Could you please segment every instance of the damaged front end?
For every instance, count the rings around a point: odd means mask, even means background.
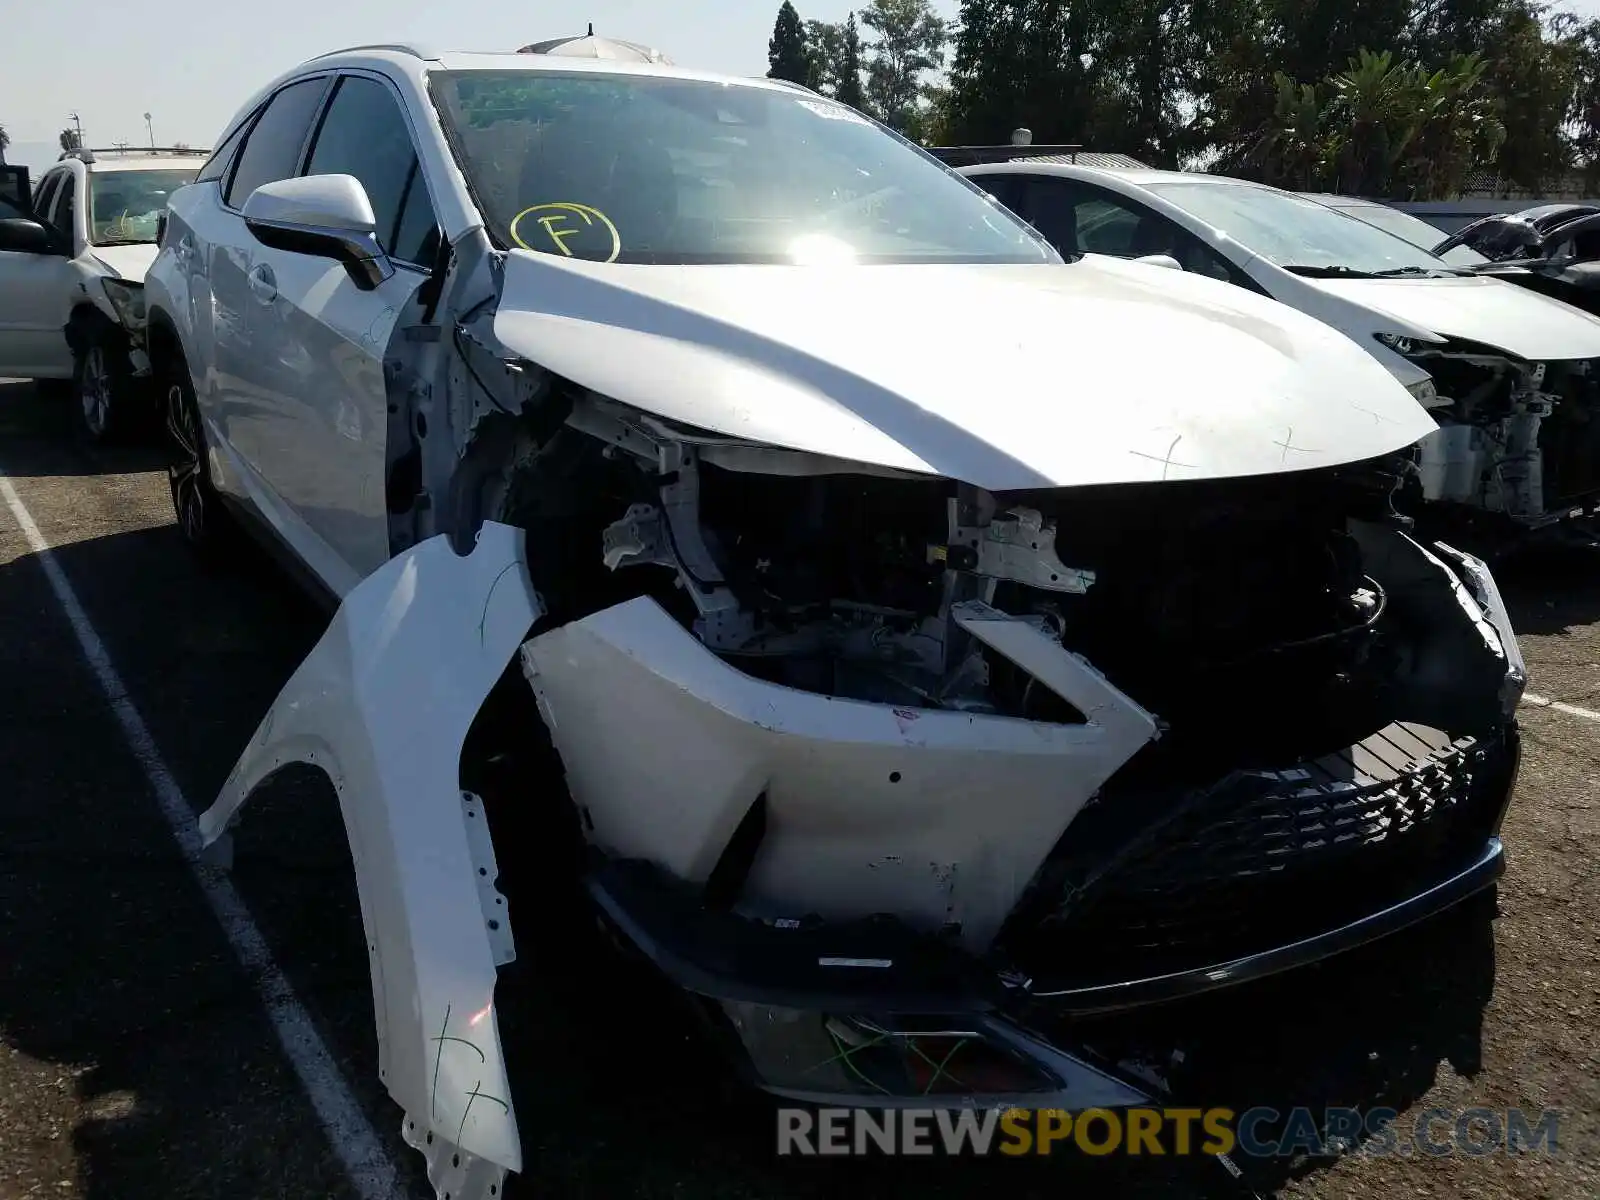
[[[1544,528],[1600,509],[1600,359],[1527,361],[1494,348],[1454,339],[1437,345],[1395,337],[1385,344],[1431,374],[1433,386],[1424,401],[1441,430],[1421,442],[1416,477],[1421,499],[1496,515],[1523,529]]]
[[[495,970],[515,953],[499,876],[533,856],[528,845],[491,844],[478,799],[459,785],[467,728],[510,664],[520,670],[561,768],[519,800],[570,807],[587,846],[586,887],[607,925],[681,987],[764,1089],[808,1102],[1072,1107],[1141,1103],[1157,1085],[1075,1042],[1073,1016],[1154,1003],[1300,966],[1420,920],[1489,885],[1501,871],[1500,823],[1515,775],[1523,664],[1494,582],[1478,559],[1417,538],[1392,505],[1410,460],[1395,453],[1301,471],[1166,479],[1185,464],[1173,451],[1141,481],[1005,488],[747,440],[664,418],[547,370],[495,338],[492,256],[458,244],[451,273],[397,331],[389,365],[392,560],[346,596],[337,620],[271,709],[202,829],[217,840],[259,782],[289,762],[318,762],[334,777],[351,840],[372,966],[383,1075],[441,1195],[485,1197],[522,1158],[497,1029]],[[433,310],[462,316],[430,333]]]
[[[771,473],[656,434],[661,504],[636,503],[602,534],[605,566],[657,574],[671,584],[533,636],[521,653],[589,838],[607,857],[590,888],[609,919],[684,988],[703,997],[764,1085],[786,1096],[864,1104],[914,1103],[931,1094],[972,1103],[1127,1103],[1137,1084],[1035,1032],[1040,1006],[1059,1015],[1156,1002],[1304,964],[1421,919],[1488,885],[1500,872],[1499,824],[1514,774],[1522,664],[1492,580],[1474,558],[1417,542],[1389,507],[1401,460],[1266,478],[1000,495],[940,481]]]

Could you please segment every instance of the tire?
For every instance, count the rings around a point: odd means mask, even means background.
[[[97,315],[84,322],[79,344],[75,349],[72,385],[74,417],[80,435],[88,444],[99,445],[120,441],[134,429],[142,396],[128,356],[128,342],[125,333]]]
[[[238,529],[211,481],[202,425],[187,365],[175,356],[166,366],[159,383],[169,457],[168,468],[169,486],[179,533],[191,550],[206,563],[218,565],[230,560],[238,542]]]

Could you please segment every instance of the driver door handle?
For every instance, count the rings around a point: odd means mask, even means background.
[[[257,300],[264,304],[270,304],[277,296],[275,276],[269,264],[259,263],[249,271],[248,280],[250,290]]]

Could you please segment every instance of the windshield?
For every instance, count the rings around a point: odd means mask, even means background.
[[[1307,198],[1245,183],[1151,182],[1147,188],[1223,232],[1257,254],[1283,267],[1338,268],[1357,273],[1404,273],[1447,269],[1441,259],[1397,236]]]
[[[761,263],[1059,263],[1061,259],[1045,242],[974,187],[907,143],[843,105],[814,95],[771,88],[647,76],[519,71],[436,71],[430,85],[458,157],[492,230],[505,245],[594,261],[660,264]]]
[[[90,174],[89,239],[92,244],[104,245],[155,243],[159,216],[166,210],[169,194],[194,180],[197,168],[95,172]]]
[[[1429,251],[1450,236],[1417,216],[1384,205],[1374,204],[1348,207],[1334,206],[1337,210],[1404,239],[1421,248]],[[1455,266],[1468,267],[1488,262],[1485,256],[1462,244],[1440,255],[1445,263]]]

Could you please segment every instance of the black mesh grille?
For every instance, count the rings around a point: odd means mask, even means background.
[[[1207,966],[1316,935],[1400,901],[1460,870],[1494,832],[1507,785],[1505,742],[1450,737],[1422,726],[1398,723],[1340,754],[1284,770],[1237,772],[1208,790],[1136,798],[1109,793],[1074,823],[1043,883],[1049,908],[1014,942],[1015,952],[1042,979],[1078,986]],[[1131,820],[1158,807],[1162,815],[1127,832]]]

